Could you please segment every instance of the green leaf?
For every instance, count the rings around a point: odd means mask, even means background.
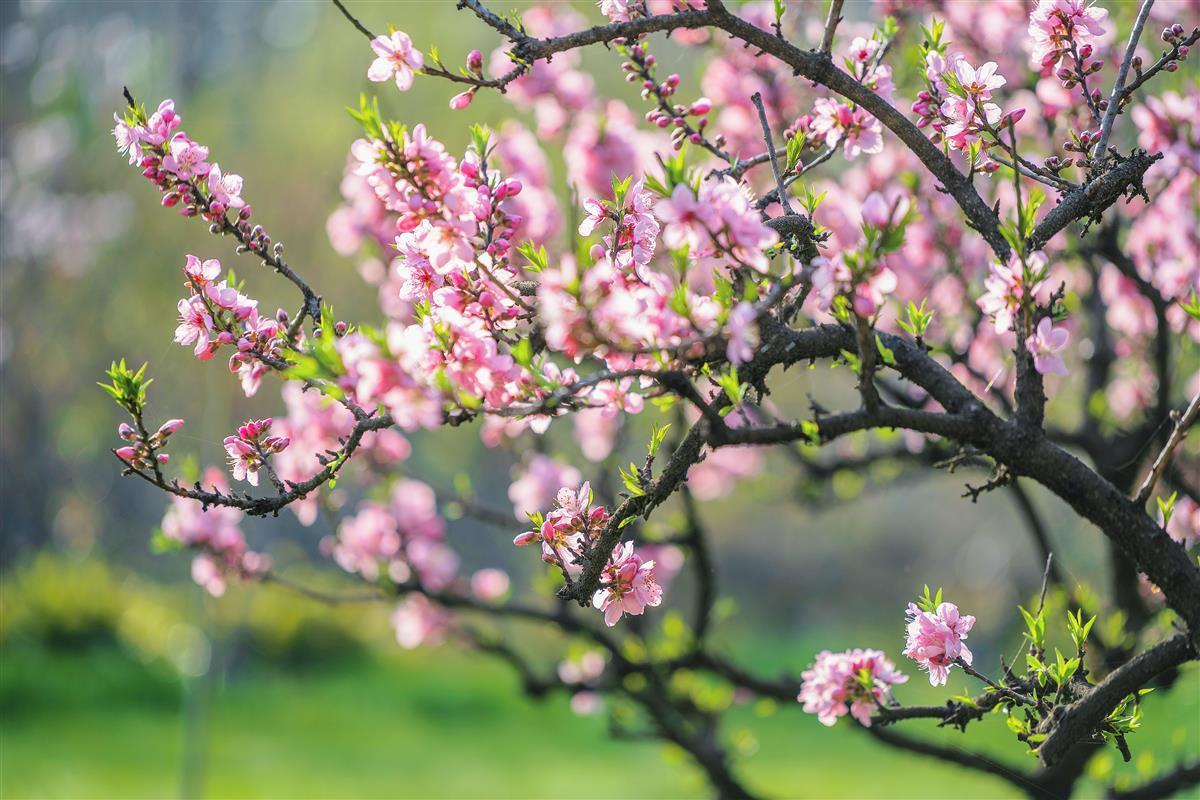
[[[650,442],[648,446],[648,453],[654,456],[663,443],[667,434],[671,427],[670,423],[663,425],[654,425],[652,429]]]
[[[885,364],[895,367],[896,363],[894,352],[889,348],[884,345],[882,339],[879,334],[876,334],[875,339],[879,354]]]

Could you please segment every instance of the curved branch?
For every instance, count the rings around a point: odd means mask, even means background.
[[[1059,709],[1046,721],[1049,725],[1046,738],[1037,750],[1038,756],[1044,765],[1051,766],[1059,761],[1075,743],[1092,740],[1108,716],[1125,697],[1136,692],[1157,675],[1198,657],[1196,647],[1186,634],[1180,633],[1148,649],[1116,669],[1082,698],[1064,708]]]

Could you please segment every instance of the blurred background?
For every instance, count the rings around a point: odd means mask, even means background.
[[[171,340],[183,253],[214,256],[238,267],[266,308],[292,303],[288,287],[242,263],[201,225],[158,209],[158,196],[116,152],[109,132],[125,84],[148,107],[169,96],[224,169],[242,174],[258,220],[287,245],[289,257],[347,320],[376,316],[375,292],[329,244],[324,232],[356,126],[342,108],[376,91],[386,112],[409,124],[421,121],[454,152],[462,151],[469,121],[498,121],[510,108],[485,94],[466,113],[451,114],[446,84],[419,80],[407,95],[365,80],[371,51],[329,4],[314,2],[163,3],[9,0],[0,4],[0,351],[2,470],[0,489],[0,796],[9,797],[214,796],[696,796],[706,789],[682,755],[661,744],[610,741],[603,716],[575,716],[561,695],[531,704],[505,666],[452,647],[404,651],[395,645],[384,607],[322,605],[270,587],[236,586],[217,600],[190,583],[185,556],[154,556],[148,544],[165,508],[164,496],[140,482],[121,479],[110,452],[119,415],[95,384],[111,358],[151,364],[153,409],[189,420],[174,442],[203,464],[222,463],[221,440],[235,419],[278,413],[281,402],[271,386],[248,402],[218,363],[201,365]],[[874,475],[837,472],[819,494],[796,492],[794,472],[782,458],[727,499],[705,504],[725,583],[723,641],[754,669],[801,671],[818,649],[876,645],[899,659],[902,607],[924,582],[946,584],[947,594],[981,620],[971,638],[978,658],[988,664],[1018,643],[1011,607],[1036,593],[1043,569],[1008,495],[992,492],[968,509],[959,475],[900,473],[900,465],[882,463]],[[807,715],[763,704],[736,709],[730,733],[751,788],[784,795],[892,796],[1003,797],[1006,784],[882,751],[845,724],[828,731]],[[1166,703],[1151,695],[1131,765],[1108,753],[1093,762],[1085,793],[1118,775],[1137,776],[1199,750],[1200,687],[1194,667]],[[504,509],[511,463],[466,428],[417,437],[406,470],[439,487],[465,472],[481,498]],[[450,64],[473,46],[490,53],[497,40],[444,2],[354,3],[368,28],[402,27],[421,46],[440,44]],[[1105,546],[1056,502],[1035,496],[1073,580],[1102,586]],[[304,573],[328,527],[303,528],[288,515],[246,526],[251,539],[284,569]],[[538,567],[514,556],[508,533],[457,520],[450,533],[470,567],[502,564],[520,587]],[[636,92],[621,81],[614,57],[599,50],[585,55],[600,88],[638,108]],[[973,738],[1016,764],[1025,758],[999,721],[988,719]],[[916,675],[904,692],[908,702],[938,701]],[[821,376],[795,374],[780,383],[799,395]],[[677,71],[694,76],[697,65],[676,48]],[[960,734],[933,729],[927,735],[957,745]],[[957,673],[948,689],[969,689]],[[591,2],[577,10],[598,20]]]

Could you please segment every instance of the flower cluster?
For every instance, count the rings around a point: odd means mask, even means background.
[[[661,603],[663,590],[655,581],[654,560],[645,560],[635,552],[632,542],[617,544],[602,573],[601,586],[593,595],[593,606],[603,613],[606,625],[613,626],[626,614],[641,615],[647,606],[656,607]]]
[[[192,578],[213,596],[221,596],[225,591],[228,578],[234,576],[244,579],[260,575],[268,571],[272,563],[269,556],[249,550],[239,525],[243,517],[241,510],[224,506],[210,506],[206,508],[198,501],[174,496],[162,522],[162,532],[167,539],[200,551],[192,561]],[[227,491],[227,484],[223,475],[217,469],[208,469],[201,482],[217,491]]]
[[[826,147],[834,148],[841,144],[846,160],[852,160],[861,154],[873,155],[883,151],[882,128],[880,122],[862,109],[833,98],[823,97],[815,101],[808,130],[815,137],[824,141]]]
[[[566,487],[560,489],[555,500],[555,508],[545,515],[533,514],[534,529],[518,534],[514,539],[514,545],[523,546],[540,543],[544,562],[557,566],[568,577],[581,573],[580,561],[590,552],[609,519],[609,514],[603,506],[592,506],[592,494],[590,484],[586,482],[577,490]],[[613,626],[625,614],[640,615],[647,606],[656,606],[661,603],[662,589],[654,580],[654,560],[647,560],[635,552],[631,541],[616,545],[602,572],[601,587],[594,594],[593,605],[603,612],[606,625]]]
[[[219,164],[208,162],[209,148],[196,142],[180,129],[182,118],[176,113],[173,100],[167,99],[161,102],[154,113],[148,116],[142,107],[130,108],[124,117],[114,114],[115,125],[113,132],[119,151],[128,156],[130,164],[141,166],[143,175],[162,192],[162,204],[166,207],[178,206],[183,216],[197,216],[214,223],[218,232],[233,232],[247,250],[266,256],[271,250],[271,240],[262,227],[251,223],[252,210],[242,197],[243,181],[240,176],[222,171]],[[227,215],[235,211],[235,219],[231,222]]]
[[[248,397],[255,394],[268,367],[268,362],[278,361],[286,339],[286,328],[280,321],[280,314],[273,318],[260,315],[257,301],[246,296],[225,280],[219,280],[222,270],[218,259],[203,260],[188,254],[183,271],[192,294],[178,302],[179,323],[175,332],[175,343],[192,346],[196,357],[203,361],[211,360],[223,345],[236,346],[229,362],[230,371],[240,375],[243,390]]]
[[[1015,329],[1015,322],[1022,309],[1037,302],[1048,278],[1048,261],[1043,251],[1036,251],[1023,257],[1018,253],[1013,253],[1007,263],[993,262],[985,282],[986,291],[978,300],[978,307],[993,320],[996,333],[1004,333]]]
[[[322,546],[341,568],[373,582],[383,573],[397,584],[414,580],[428,590],[444,589],[458,573],[459,558],[445,542],[445,522],[437,511],[435,494],[429,486],[417,480],[400,480],[393,486],[387,503],[369,501],[361,504],[357,514],[346,518],[339,527],[337,538],[324,540]]]
[[[887,197],[879,193],[872,193],[865,200],[860,211],[862,220],[861,230],[863,234],[856,249],[845,249],[829,258],[822,256],[815,259],[812,286],[822,310],[838,312],[834,301],[840,297],[846,299],[854,313],[867,319],[879,312],[885,300],[898,286],[898,276],[887,264],[889,254],[898,248],[904,230],[912,218],[912,202],[905,196],[896,192]]]
[[[973,662],[973,655],[963,641],[974,624],[975,616],[960,614],[957,605],[942,602],[935,607],[926,603],[926,609],[910,603],[907,610],[908,625],[906,646],[903,653],[928,671],[931,686],[945,685],[950,668],[960,660],[968,666]]]
[[[238,427],[236,434],[227,436],[223,442],[233,476],[238,481],[244,480],[254,486],[258,486],[258,472],[265,467],[268,469],[267,460],[271,455],[283,451],[289,447],[290,441],[287,437],[268,435],[273,423],[271,417],[259,420],[251,420]]]
[[[152,434],[144,438],[139,431],[127,423],[121,423],[118,428],[119,438],[131,443],[115,450],[116,455],[128,464],[132,469],[139,470],[151,468],[155,464],[166,464],[169,460],[169,455],[158,451],[164,447],[168,438],[184,424],[184,419],[171,419],[164,423]]]
[[[1075,53],[1084,59],[1089,55],[1094,43],[1105,34],[1104,24],[1108,15],[1108,11],[1085,0],[1039,0],[1029,17],[1028,34],[1032,43],[1030,54],[1032,63],[1047,74],[1054,70],[1064,59],[1074,59]]]
[[[813,664],[801,674],[803,684],[797,699],[802,703],[804,712],[816,714],[823,725],[831,726],[848,713],[864,726],[870,727],[872,714],[890,698],[890,687],[907,681],[908,677],[895,669],[894,665],[880,650],[854,649],[838,653],[826,650],[818,653]]]

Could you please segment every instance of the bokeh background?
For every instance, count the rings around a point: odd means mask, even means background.
[[[576,716],[561,695],[531,704],[505,666],[451,647],[402,652],[393,642],[385,608],[322,605],[270,587],[234,587],[219,601],[204,595],[187,578],[187,558],[151,554],[148,543],[164,509],[164,497],[143,483],[121,479],[111,456],[117,410],[94,384],[114,356],[151,364],[153,408],[188,420],[173,449],[193,451],[200,463],[221,463],[221,440],[234,419],[279,412],[279,396],[269,386],[248,402],[218,363],[198,367],[189,351],[171,343],[183,253],[237,260],[202,226],[158,209],[158,197],[115,152],[109,132],[125,84],[149,106],[168,95],[224,168],[243,174],[259,220],[288,248],[289,257],[347,320],[373,316],[374,292],[324,236],[355,124],[343,111],[363,91],[379,93],[386,112],[409,124],[421,121],[454,152],[465,146],[469,121],[498,121],[510,108],[483,94],[465,114],[447,110],[448,86],[420,79],[408,95],[365,81],[371,52],[329,4],[314,2],[87,2],[83,0],[6,0],[0,4],[0,408],[0,506],[0,797],[209,796],[696,796],[705,787],[683,756],[663,744],[611,741],[603,716]],[[785,458],[729,498],[705,505],[724,577],[721,640],[755,669],[799,671],[823,647],[878,646],[899,658],[902,606],[925,582],[945,584],[948,593],[980,619],[971,641],[984,664],[1018,645],[1011,607],[1037,593],[1042,567],[1008,495],[993,492],[969,508],[959,475],[902,472],[886,462],[870,475],[838,471],[818,492],[800,491]],[[750,787],[786,796],[1003,797],[1006,784],[881,750],[845,723],[830,731],[796,710],[761,703],[734,711],[730,733]],[[1136,737],[1133,764],[1107,753],[1093,762],[1084,794],[1119,775],[1128,780],[1200,750],[1200,683],[1193,667],[1167,702],[1147,699],[1147,732]],[[481,498],[503,509],[511,464],[468,428],[416,437],[408,471],[439,487],[467,473]],[[353,4],[372,30],[398,24],[420,45],[438,43],[450,64],[473,46],[490,53],[496,38],[440,1]],[[1102,541],[1054,501],[1035,495],[1073,580],[1098,586],[1104,581]],[[307,575],[325,525],[302,528],[288,515],[248,527],[251,538],[284,569]],[[458,520],[450,533],[470,566],[501,563],[521,586],[537,568],[511,554],[510,533]],[[924,731],[933,739],[982,747],[1017,764],[1026,759],[999,720],[987,720],[967,741],[953,731]],[[621,81],[614,57],[600,50],[586,54],[599,86],[638,108],[636,92]],[[288,286],[240,266],[266,308],[291,301]],[[782,380],[783,391],[802,396],[823,374],[798,374]],[[685,76],[696,74],[695,56],[675,49],[661,56]],[[936,701],[917,675],[903,693],[910,702]],[[957,672],[949,689],[971,689]]]

